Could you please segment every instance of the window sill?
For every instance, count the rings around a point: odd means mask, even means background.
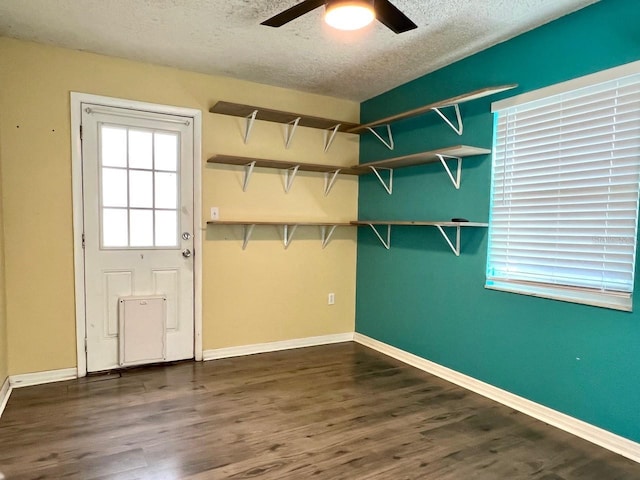
[[[562,286],[545,285],[521,282],[511,282],[487,279],[485,286],[488,289],[550,299],[617,310],[631,312],[633,305],[631,294],[624,294],[606,293]]]

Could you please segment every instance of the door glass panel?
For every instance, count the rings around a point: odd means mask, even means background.
[[[147,130],[101,125],[102,153],[101,184],[102,211],[102,246],[108,248],[129,248],[154,247],[175,248],[180,247],[178,209],[180,204],[179,197],[179,134],[171,132]]]
[[[130,221],[129,225],[130,231],[130,247],[152,247],[154,243],[153,214],[153,210],[139,210],[131,209],[129,213],[130,217]]]
[[[127,211],[126,209],[103,208],[102,211],[102,242],[104,247],[124,247],[128,245],[128,234]]]
[[[127,129],[103,125],[100,127],[101,151],[101,162],[102,166],[127,167]]]
[[[177,134],[156,132],[154,135],[155,149],[155,170],[177,171],[178,159],[178,138]]]
[[[155,208],[164,208],[173,209],[177,208],[177,175],[173,173],[156,172],[155,175]]]
[[[155,242],[156,246],[169,246],[174,247],[178,245],[177,232],[177,210],[169,210],[163,211],[158,209],[155,213]]]
[[[102,205],[105,207],[127,207],[127,169],[104,168],[102,170],[102,180],[101,184],[102,194]]]
[[[152,132],[136,130],[129,130],[129,168],[149,169],[153,169]]]
[[[153,183],[152,185],[153,172],[148,171],[129,170],[129,206],[133,208],[153,208]]]

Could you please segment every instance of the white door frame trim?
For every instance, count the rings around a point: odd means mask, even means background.
[[[112,107],[125,108],[157,113],[191,117],[193,121],[193,142],[194,166],[193,170],[194,222],[194,348],[195,360],[201,361],[203,357],[202,346],[202,242],[201,167],[202,111],[197,109],[163,105],[89,94],[76,92],[71,92],[70,102],[71,108],[72,183],[73,197],[73,227],[76,324],[77,376],[82,377],[87,375],[87,361],[85,349],[86,326],[85,309],[84,258],[82,244],[83,224],[82,147],[80,135],[81,119],[81,103],[89,103]]]

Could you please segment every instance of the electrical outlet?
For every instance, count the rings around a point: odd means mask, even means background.
[[[328,296],[328,305],[334,305],[335,303],[335,293],[329,293]]]
[[[211,221],[212,220],[219,220],[219,208],[217,207],[211,207],[210,212]]]

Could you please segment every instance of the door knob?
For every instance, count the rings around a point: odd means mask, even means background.
[[[192,236],[189,232],[184,232],[182,235],[182,239],[185,240],[189,240]]]
[[[182,251],[182,253],[183,257],[188,258],[191,256],[191,252],[190,249],[186,249]]]

